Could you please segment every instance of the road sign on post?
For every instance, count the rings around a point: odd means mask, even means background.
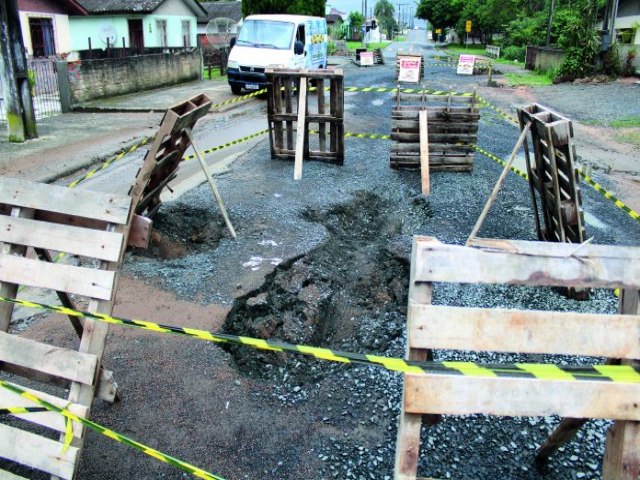
[[[471,20],[467,20],[465,24],[465,32],[470,33],[472,29],[472,22]]]

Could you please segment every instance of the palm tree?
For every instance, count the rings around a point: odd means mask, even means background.
[[[380,22],[384,18],[393,18],[395,13],[395,9],[392,3],[388,0],[378,0],[374,8],[374,14]]]

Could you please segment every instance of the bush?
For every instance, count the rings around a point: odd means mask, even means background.
[[[633,63],[637,55],[636,49],[630,49],[627,53],[625,63],[622,67],[621,74],[624,76],[633,76],[635,73],[635,68]]]
[[[614,42],[610,45],[609,49],[606,54],[604,60],[604,73],[611,76],[616,77],[620,75],[622,69],[620,56],[619,52],[619,48],[618,44]]]
[[[500,53],[501,58],[509,60],[515,60],[524,62],[526,53],[526,47],[522,46],[512,46],[514,45],[503,48]]]

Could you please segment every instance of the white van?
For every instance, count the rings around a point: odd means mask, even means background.
[[[265,68],[327,68],[327,27],[325,18],[293,15],[265,15],[251,15],[245,18],[238,37],[231,42],[232,48],[229,54],[227,68],[228,82],[234,94],[240,94],[243,89],[250,91],[266,88]]]

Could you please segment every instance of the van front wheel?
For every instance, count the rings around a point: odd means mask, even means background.
[[[235,85],[231,85],[231,90],[233,94],[237,95],[241,95],[242,91],[242,87]]]

